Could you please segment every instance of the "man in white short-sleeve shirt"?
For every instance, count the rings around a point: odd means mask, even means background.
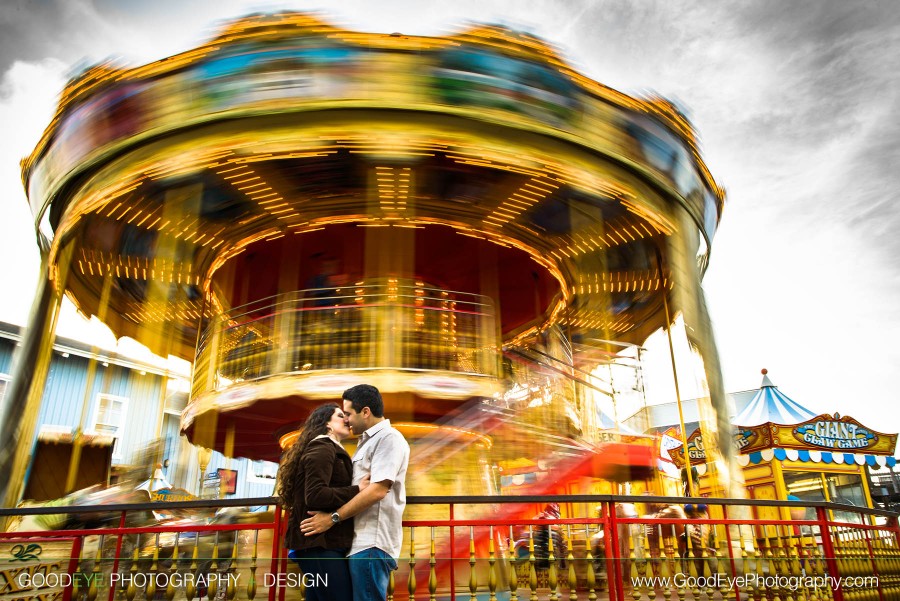
[[[384,416],[383,400],[377,388],[369,385],[357,385],[343,393],[344,413],[351,430],[360,437],[353,459],[353,484],[357,484],[368,475],[371,484],[332,514],[309,512],[313,516],[301,521],[301,531],[310,536],[323,532],[342,520],[354,517],[354,538],[348,558],[353,588],[353,601],[385,600],[390,572],[396,569],[402,543],[402,515],[406,504],[405,481],[410,452],[408,443]]]

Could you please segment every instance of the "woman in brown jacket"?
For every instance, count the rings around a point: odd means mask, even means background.
[[[352,461],[340,442],[351,434],[342,409],[335,404],[326,404],[315,409],[307,420],[298,439],[285,455],[279,473],[278,494],[282,503],[290,512],[285,542],[292,558],[297,559],[302,569],[307,601],[344,601],[352,598],[349,570],[346,557],[353,540],[353,519],[342,520],[329,530],[315,537],[306,537],[300,532],[299,523],[313,511],[333,512],[368,485],[368,480],[352,486]]]

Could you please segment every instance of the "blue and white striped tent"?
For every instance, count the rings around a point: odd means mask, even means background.
[[[767,371],[763,370],[763,380],[759,390],[750,402],[731,422],[736,426],[755,426],[769,422],[784,425],[798,424],[814,418],[818,415],[781,393],[767,376]],[[872,467],[893,467],[897,460],[891,456],[874,455],[858,453],[774,448],[769,448],[747,454],[739,454],[737,458],[738,464],[742,466],[772,461],[772,459],[819,463],[868,465]]]
[[[733,418],[732,423],[738,426],[754,426],[769,422],[780,424],[795,424],[814,418],[817,414],[797,403],[779,391],[768,377],[766,370],[763,370],[763,380],[759,390],[750,402],[738,415]]]

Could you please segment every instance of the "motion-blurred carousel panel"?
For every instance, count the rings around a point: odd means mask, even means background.
[[[598,367],[627,364],[640,372],[639,344],[682,315],[691,346],[702,359],[701,378],[710,392],[711,427],[723,402],[718,363],[699,284],[725,197],[699,157],[694,131],[679,110],[663,99],[635,99],[590,80],[569,67],[551,46],[529,34],[483,25],[446,38],[372,34],[341,30],[304,13],[241,18],[199,48],[137,68],[97,65],[68,83],[54,119],[22,169],[40,241],[46,244],[48,289],[65,293],[85,315],[96,315],[119,336],[131,336],[161,355],[171,354],[194,362],[191,397],[181,427],[193,442],[236,456],[273,460],[312,408],[357,383],[373,383],[384,392],[389,416],[415,444],[413,464],[429,477],[411,481],[410,491],[495,492],[504,485],[496,466],[532,464],[529,483],[564,465],[574,477],[597,475],[619,480],[649,477],[649,465],[614,465],[629,454],[602,452],[603,444],[641,445],[647,442],[603,421],[616,388]],[[565,479],[558,473],[535,491],[555,492]],[[52,301],[42,318],[52,322]]]

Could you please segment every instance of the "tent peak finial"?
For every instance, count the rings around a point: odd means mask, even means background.
[[[814,418],[817,414],[797,403],[781,392],[778,388],[769,378],[765,369],[761,386],[752,399],[732,421],[733,424],[745,427],[751,427],[770,422],[777,424],[796,424]]]
[[[760,371],[763,377],[762,382],[760,388],[772,387],[776,387],[773,382],[769,379],[768,375],[768,371],[765,367]]]

